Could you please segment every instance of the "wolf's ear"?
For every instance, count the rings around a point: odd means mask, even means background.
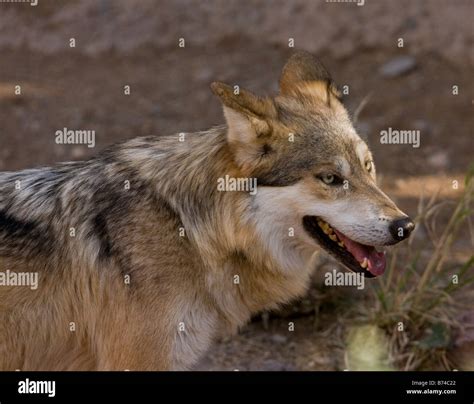
[[[302,92],[311,94],[328,102],[330,93],[340,100],[341,95],[324,65],[311,54],[305,51],[299,51],[292,55],[284,67],[280,79],[280,94],[288,96],[296,96]]]
[[[234,88],[222,82],[212,82],[211,87],[214,94],[218,96],[224,106],[224,114],[227,122],[228,130],[228,143],[234,147],[237,161],[242,167],[252,165],[261,155],[261,144],[264,138],[272,133],[270,121],[277,116],[275,105],[271,98],[267,98],[259,97],[244,89],[238,88]]]
[[[234,88],[222,82],[212,82],[211,87],[214,94],[218,96],[224,105],[224,113],[230,128],[236,123],[240,126],[245,123],[251,125],[257,136],[267,133],[270,129],[268,121],[276,115],[273,101],[269,98],[265,98],[259,97],[244,89]],[[244,122],[233,122],[238,120],[243,118]]]

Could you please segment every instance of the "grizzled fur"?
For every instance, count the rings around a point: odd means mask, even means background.
[[[0,286],[0,369],[139,370],[185,369],[191,367],[216,339],[240,327],[259,311],[273,308],[305,293],[319,247],[302,227],[303,214],[321,214],[331,222],[331,213],[344,231],[361,242],[378,241],[383,245],[390,242],[383,220],[400,216],[401,212],[375,185],[375,171],[367,172],[363,162],[371,159],[370,152],[354,130],[329,74],[311,55],[301,52],[292,57],[283,71],[279,96],[262,99],[243,89],[238,96],[224,83],[214,83],[211,87],[223,103],[227,124],[204,132],[170,136],[137,138],[113,146],[88,161],[59,164],[55,166],[0,174],[0,271],[35,272],[39,274],[38,290],[15,286]],[[227,175],[236,178],[257,177],[258,191],[254,197],[246,192],[219,192],[216,181]],[[345,171],[353,187],[349,193],[327,187],[316,178],[325,167]],[[367,218],[348,215],[349,207],[367,214]],[[289,228],[294,229],[295,236],[289,236]]]

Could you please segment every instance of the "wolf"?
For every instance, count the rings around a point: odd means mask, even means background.
[[[135,138],[116,144],[88,160],[0,174],[0,273],[38,273],[37,288],[8,284],[0,285],[0,370],[181,370],[190,369],[217,339],[241,328],[255,313],[275,308],[305,293],[319,253],[329,253],[346,268],[372,278],[383,274],[386,255],[377,249],[407,239],[415,225],[377,185],[373,154],[354,128],[336,86],[326,68],[312,55],[301,50],[289,58],[281,74],[278,95],[262,96],[215,81],[210,87],[222,104],[226,123],[204,132]],[[223,178],[250,179],[256,183],[256,193],[242,187],[225,190],[218,187]]]

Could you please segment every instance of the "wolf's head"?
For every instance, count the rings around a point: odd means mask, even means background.
[[[280,93],[274,97],[259,97],[243,89],[236,89],[220,82],[213,83],[211,88],[224,104],[224,112],[228,127],[228,141],[236,162],[243,176],[257,178],[258,190],[253,202],[255,211],[259,212],[264,232],[269,237],[276,237],[274,233],[282,227],[294,232],[294,240],[306,247],[320,246],[335,257],[349,269],[371,276],[381,275],[385,268],[385,256],[383,252],[378,252],[375,247],[394,244],[408,237],[415,225],[377,186],[374,160],[366,144],[356,132],[346,110],[340,101],[340,95],[327,70],[310,53],[298,52],[291,57],[283,69],[280,81]]]

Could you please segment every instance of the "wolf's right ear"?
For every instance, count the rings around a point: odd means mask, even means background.
[[[238,88],[234,88],[222,82],[213,82],[211,85],[212,92],[222,101],[224,108],[224,114],[227,122],[228,130],[228,141],[230,145],[234,147],[237,161],[241,167],[251,167],[261,154],[261,141],[266,135],[270,135],[272,130],[270,121],[277,116],[275,104],[271,98],[263,97],[259,97],[244,89]]]
[[[329,102],[329,97],[330,93],[340,100],[341,95],[333,81],[329,72],[319,60],[310,53],[305,51],[298,51],[291,56],[285,65],[282,71],[279,82],[280,88],[280,94],[288,96],[296,96],[303,91],[323,100]]]

